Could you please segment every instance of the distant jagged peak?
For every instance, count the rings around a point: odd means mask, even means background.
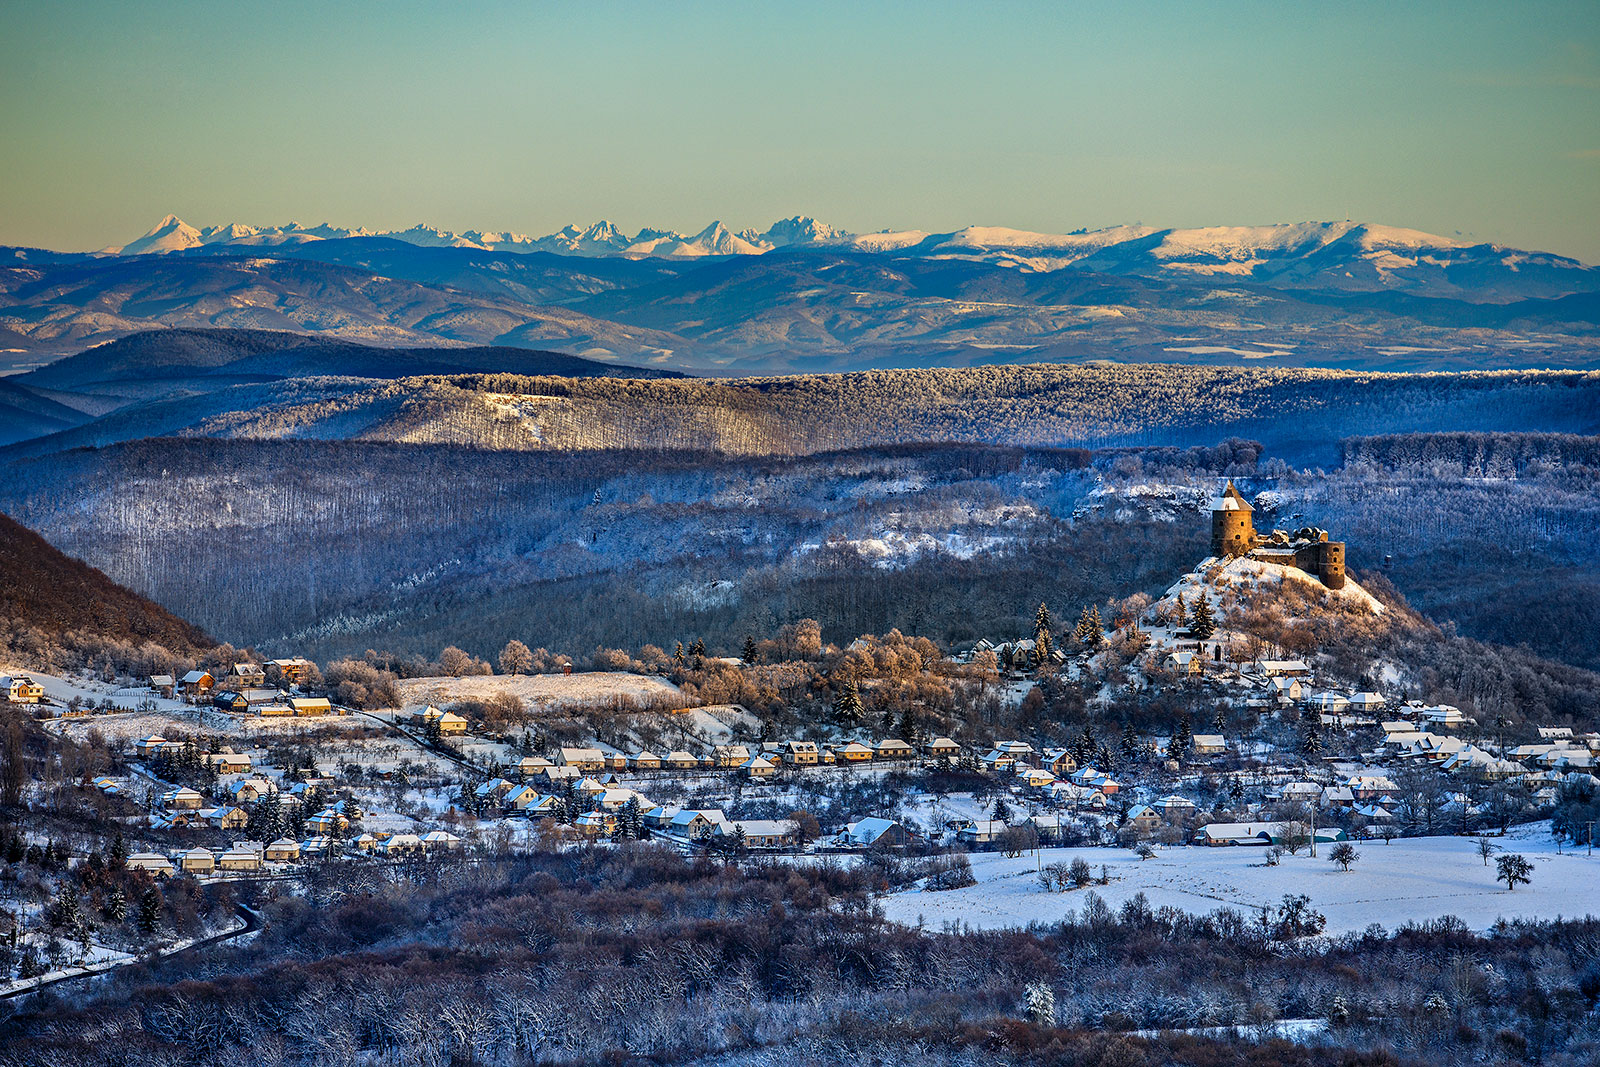
[[[690,253],[691,249],[703,250],[703,254],[714,255],[742,255],[759,254],[770,249],[770,245],[759,244],[735,235],[719,220],[715,220],[685,243],[684,253]]]
[[[788,245],[821,243],[851,236],[809,216],[797,216],[775,222],[765,233],[755,236],[770,247],[783,247]]]
[[[184,221],[174,214],[168,214],[145,234],[116,251],[124,255],[136,255],[177,251],[198,246],[203,243],[202,232]]]
[[[608,220],[601,219],[582,233],[584,239],[592,242],[609,244],[624,248],[630,241],[615,225]]]

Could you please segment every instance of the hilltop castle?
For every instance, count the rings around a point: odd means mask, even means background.
[[[1253,524],[1253,509],[1229,480],[1220,495],[1212,504],[1212,555],[1218,557],[1246,557],[1263,562],[1295,567],[1318,578],[1327,588],[1337,590],[1345,586],[1345,547],[1343,542],[1330,541],[1327,532],[1313,527],[1305,527],[1291,533],[1276,529],[1269,535],[1257,534]]]

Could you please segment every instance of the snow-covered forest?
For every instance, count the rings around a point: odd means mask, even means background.
[[[1086,364],[885,371],[733,380],[535,377],[507,374],[469,374],[405,378],[313,377],[225,387],[193,375],[169,381],[176,393],[122,409],[57,437],[24,442],[7,450],[12,457],[163,435],[392,441],[534,451],[596,450],[707,451],[750,456],[808,454],[918,442],[952,441],[1032,447],[1204,446],[1234,435],[1258,440],[1291,464],[1329,467],[1339,463],[1341,438],[1374,433],[1527,430],[1591,434],[1600,428],[1600,373],[1523,371],[1461,374],[1403,375],[1314,370]]]
[[[911,446],[805,458],[742,459],[706,454],[613,453],[533,454],[394,444],[199,440],[142,442],[17,464],[2,506],[64,549],[230,641],[328,655],[381,647],[432,654],[452,642],[486,656],[511,637],[576,652],[662,641],[664,634],[699,634],[728,647],[802,617],[818,617],[831,632],[885,632],[895,626],[953,644],[1026,632],[1025,610],[1042,600],[1082,604],[1159,588],[1206,552],[1203,504],[1219,475],[1238,477],[1276,526],[1320,524],[1347,542],[1356,573],[1381,573],[1418,606],[1470,634],[1594,667],[1595,579],[1583,566],[1600,527],[1600,501],[1585,445],[1571,438],[1459,436],[1345,442],[1346,465],[1327,472],[1299,470],[1245,441],[1197,449],[1034,450],[969,446]],[[1539,455],[1500,472],[1500,455]],[[1396,467],[1392,455],[1428,456]]]

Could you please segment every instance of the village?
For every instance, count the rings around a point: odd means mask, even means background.
[[[856,677],[834,688],[830,718],[783,737],[740,704],[693,703],[669,676],[555,666],[548,672],[422,677],[399,682],[400,707],[365,708],[341,703],[316,664],[301,658],[230,662],[132,681],[14,672],[0,679],[0,694],[54,734],[96,752],[99,761],[56,788],[90,796],[100,827],[12,845],[85,863],[111,833],[119,841],[114,862],[151,885],[259,883],[290,892],[297,879],[344,864],[400,864],[411,870],[522,851],[593,848],[640,840],[736,862],[804,857],[882,865],[885,892],[978,891],[966,856],[990,853],[1066,870],[1067,855],[1183,861],[1193,848],[1248,847],[1265,868],[1353,843],[1453,836],[1486,841],[1542,819],[1576,845],[1594,826],[1563,825],[1557,810],[1566,796],[1595,794],[1600,735],[1563,725],[1477,721],[1453,706],[1395,693],[1379,671],[1369,689],[1323,687],[1316,656],[1290,632],[1277,642],[1238,629],[1234,621],[1260,599],[1321,597],[1352,618],[1378,618],[1386,608],[1342,573],[1296,565],[1331,555],[1321,531],[1261,538],[1234,525],[1249,506],[1229,484],[1215,504],[1215,553],[1156,598],[1129,598],[1110,625],[1087,606],[1071,634],[1058,634],[1043,604],[1032,637],[977,644],[920,664],[919,672],[963,678],[1031,730],[1004,734],[980,720],[891,719],[905,736],[878,734],[863,723],[874,680]],[[46,944],[56,966],[85,966],[118,949],[64,929],[47,879],[24,893],[11,881],[15,981],[38,980]],[[1189,708],[1166,733],[1064,727],[1025,713],[1065,686],[1082,695],[1088,713],[1124,693],[1161,694]],[[701,646],[673,657],[685,678],[699,659],[734,673],[756,669],[753,641],[742,656],[708,657]],[[886,643],[864,637],[837,653],[866,662]],[[1054,878],[1086,888],[1088,866]]]

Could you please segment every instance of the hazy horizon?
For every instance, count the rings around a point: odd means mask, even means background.
[[[0,243],[85,251],[129,242],[170,212],[195,225],[319,223],[386,229],[508,230],[537,235],[606,218],[631,232],[645,225],[694,233],[715,218],[737,231],[801,213],[854,232],[989,225],[1056,233],[1134,223],[1177,228],[1352,219],[1600,261],[1600,20],[1592,5],[1344,5],[1334,8],[1005,5],[764,8],[699,3],[660,9],[607,4],[568,8],[284,4],[256,11],[182,3],[131,6],[83,2],[0,11],[0,135],[9,149],[0,163]]]

